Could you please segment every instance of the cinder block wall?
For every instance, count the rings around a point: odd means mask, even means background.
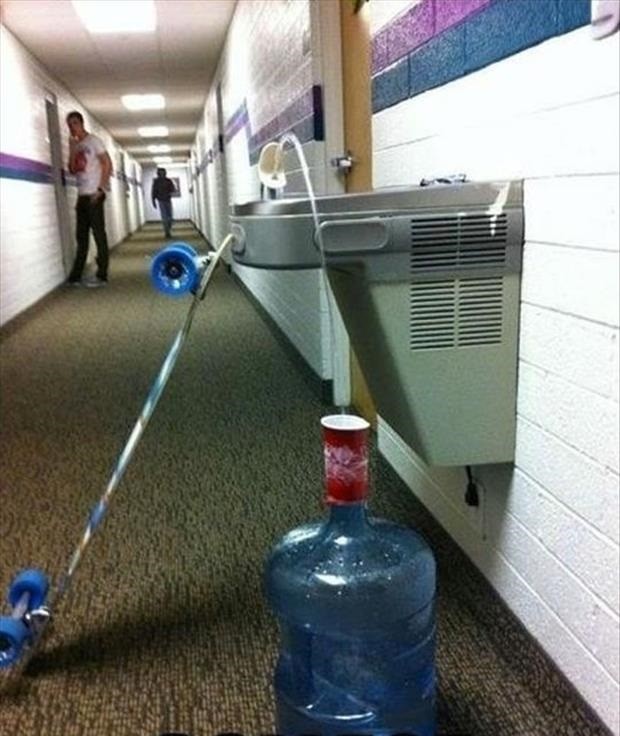
[[[319,40],[316,29],[319,5],[305,0],[283,3],[266,0],[251,0],[238,3],[214,81],[211,86],[192,154],[193,210],[200,228],[216,243],[228,232],[229,204],[260,199],[260,183],[255,169],[262,145],[292,129],[302,143],[317,194],[333,191],[335,175],[325,169],[325,143],[320,130],[324,110],[317,108],[317,95],[321,96],[322,73]],[[236,265],[234,271],[274,320],[320,378],[329,379],[332,373],[326,300],[319,272],[315,270],[293,272],[251,269]],[[288,153],[286,165],[289,174],[288,195],[296,193],[306,196],[303,180],[295,155]],[[221,88],[221,119],[218,123],[217,86]]]
[[[472,180],[524,178],[526,227],[521,312],[516,465],[474,469],[485,488],[483,511],[472,512],[463,503],[464,471],[428,468],[383,421],[379,433],[380,449],[414,491],[486,575],[493,586],[613,731],[618,734],[619,633],[618,628],[618,275],[619,269],[618,34],[598,42],[591,39],[588,2],[581,0],[426,0],[419,2],[369,3],[373,20],[374,187],[415,184],[424,177],[463,172]]]

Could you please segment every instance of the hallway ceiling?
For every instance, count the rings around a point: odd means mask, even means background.
[[[148,152],[147,145],[165,143],[171,145],[174,160],[186,160],[191,146],[237,0],[156,0],[157,26],[154,32],[136,33],[91,34],[82,23],[70,0],[1,0],[1,21],[53,75],[63,82],[88,111],[104,125],[118,142],[142,164],[152,164],[153,154]],[[121,104],[121,94],[162,93],[166,100],[166,109],[131,112]],[[137,127],[147,125],[166,125],[170,129],[168,138],[145,139],[138,136]],[[111,12],[119,12],[124,0],[108,0]]]

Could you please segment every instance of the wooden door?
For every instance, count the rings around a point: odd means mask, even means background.
[[[345,148],[354,157],[354,164],[351,170],[346,176],[346,192],[356,192],[372,190],[372,114],[371,91],[371,55],[370,10],[368,3],[358,0],[340,0],[344,134]],[[376,409],[362,372],[353,350],[351,348],[351,401],[356,410],[374,426],[376,425]]]

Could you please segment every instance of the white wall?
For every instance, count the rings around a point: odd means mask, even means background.
[[[325,48],[338,49],[339,28],[337,23],[325,23],[323,16],[335,13],[337,21],[337,7],[302,0],[292,3],[276,3],[269,0],[251,0],[238,4],[212,88],[209,94],[195,144],[195,165],[199,164],[210,149],[215,156],[194,181],[194,212],[199,226],[214,243],[220,241],[228,231],[230,204],[259,199],[260,187],[255,165],[249,163],[249,133],[255,133],[274,119],[314,84],[325,84],[328,72],[334,79],[339,66],[325,53]],[[296,347],[319,377],[329,379],[333,377],[332,352],[324,286],[318,271],[290,272],[250,269],[234,264],[234,271]],[[317,194],[342,190],[342,184],[326,163],[331,151],[341,145],[341,129],[337,135],[328,118],[329,141],[307,141],[303,147]],[[246,105],[250,129],[244,127],[226,143],[224,156],[217,149],[218,126],[215,88],[219,82],[222,86],[224,125]],[[289,176],[288,195],[298,192],[305,196],[305,187],[295,155],[286,157]]]
[[[619,731],[618,476],[618,275],[619,267],[618,34],[597,43],[586,26],[536,46],[455,81],[375,114],[373,121],[375,187],[417,183],[423,177],[464,171],[473,180],[521,178],[525,179],[525,243],[522,291],[516,465],[476,470],[486,489],[483,520],[463,505],[463,473],[427,468],[384,422],[379,431],[379,447],[406,482],[480,568],[514,612],[616,735]]]
[[[4,324],[35,303],[65,280],[54,188],[52,184],[4,178],[0,179],[0,230],[2,245],[0,252],[0,324]],[[45,97],[48,92],[57,97],[64,162],[68,160],[68,143],[64,118],[70,110],[78,109],[83,112],[87,129],[101,137],[114,162],[122,151],[107,132],[92,118],[75,97],[39,63],[5,27],[0,25],[0,86],[3,102],[0,108],[0,153],[51,165],[51,155],[48,137]],[[130,223],[125,214],[125,185],[114,175],[106,204],[107,233],[110,246],[114,246],[128,235]],[[66,189],[72,240],[75,220],[74,209],[77,193],[75,186],[68,185]],[[135,184],[130,184],[130,207],[139,191]],[[93,245],[88,262],[95,259]]]
[[[165,164],[168,177],[178,178],[180,186],[180,197],[172,198],[173,216],[175,220],[185,220],[190,219],[190,196],[188,188],[187,172],[187,168],[185,164]],[[152,206],[151,193],[152,182],[156,175],[156,167],[145,167],[142,175],[144,195],[144,208],[147,221],[160,221],[161,217],[158,208]]]

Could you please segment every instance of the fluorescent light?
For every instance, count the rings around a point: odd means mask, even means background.
[[[129,94],[121,96],[121,100],[124,106],[128,109],[134,111],[161,109],[165,108],[166,105],[164,96],[160,94]]]
[[[138,127],[138,134],[143,137],[167,137],[169,133],[168,127],[164,126],[147,126],[143,127]]]
[[[155,163],[162,164],[167,163],[171,163],[173,159],[169,156],[156,156],[152,159]]]
[[[93,34],[104,33],[132,33],[151,32],[155,30],[157,24],[156,11],[154,0],[115,0],[112,10],[109,0],[73,0],[73,6],[80,19],[88,31]]]
[[[156,144],[147,146],[150,153],[169,153],[171,150],[171,146],[167,144]]]

